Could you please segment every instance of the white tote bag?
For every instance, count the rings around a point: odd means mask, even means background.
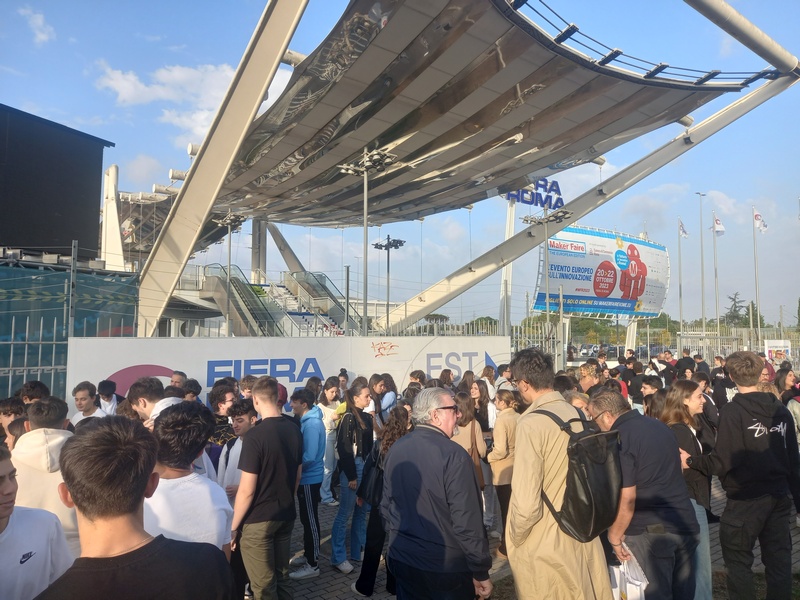
[[[625,545],[625,549],[630,553],[632,558],[629,560],[622,562],[621,566],[609,566],[612,590],[612,595],[614,600],[645,600],[644,591],[649,583],[640,565],[629,548]]]

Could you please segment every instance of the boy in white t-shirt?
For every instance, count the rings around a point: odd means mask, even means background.
[[[233,508],[242,474],[238,467],[242,444],[242,437],[258,423],[258,416],[251,399],[240,399],[235,401],[228,410],[228,415],[232,422],[232,428],[237,437],[227,442],[224,447],[220,456],[217,482],[225,491]],[[240,548],[236,547],[231,553],[230,563],[234,578],[234,586],[238,597],[243,597],[246,585],[249,583]]]
[[[15,507],[17,489],[16,470],[11,460],[11,453],[4,445],[0,445],[0,563],[2,570],[0,593],[5,598],[20,600],[30,600],[44,590],[67,570],[73,562],[73,555],[67,544],[60,522],[56,516],[46,510],[19,507]]]
[[[167,538],[184,541],[211,543],[224,551],[230,559],[230,535],[233,511],[224,490],[214,481],[194,472],[192,463],[204,450],[205,446],[215,427],[215,419],[210,410],[198,403],[188,402],[179,402],[162,410],[154,422],[153,434],[158,442],[158,454],[155,472],[159,474],[159,484],[153,495],[144,501],[144,529],[152,535],[162,534]]]
[[[71,417],[70,421],[73,426],[77,425],[80,421],[88,417],[102,417],[107,416],[106,412],[95,404],[97,390],[94,384],[88,381],[83,381],[75,386],[72,393],[78,412]]]
[[[221,453],[217,478],[217,482],[225,491],[229,499],[231,506],[233,506],[241,477],[241,471],[237,468],[242,444],[242,438],[258,421],[258,415],[250,399],[240,399],[235,401],[228,410],[228,415],[232,422],[232,428],[237,437],[227,442]]]

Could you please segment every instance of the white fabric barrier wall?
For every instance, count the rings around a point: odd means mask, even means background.
[[[267,338],[70,338],[67,365],[67,387],[70,391],[79,382],[86,380],[96,383],[109,378],[117,383],[117,393],[124,395],[138,377],[149,376],[159,377],[166,385],[174,370],[179,370],[198,380],[203,388],[203,399],[216,380],[230,375],[238,379],[248,374],[274,376],[291,392],[298,387],[304,387],[308,378],[337,376],[341,368],[347,368],[351,382],[358,374],[368,377],[373,373],[391,373],[400,392],[407,386],[409,372],[416,369],[424,370],[430,377],[438,377],[443,368],[451,369],[455,378],[459,378],[465,370],[473,370],[478,377],[486,364],[496,366],[510,361],[510,337],[477,336],[473,337]]]

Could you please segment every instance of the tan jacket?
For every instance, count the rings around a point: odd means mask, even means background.
[[[518,458],[513,469],[512,490],[507,523],[507,548],[518,600],[573,600],[592,599],[611,600],[610,579],[600,540],[596,539],[584,544],[563,533],[542,499],[542,490],[546,492],[556,509],[560,509],[565,491],[568,460],[566,449],[569,439],[549,417],[532,413],[540,408],[550,411],[566,421],[576,416],[575,409],[556,392],[549,392],[539,397],[519,419],[516,430],[516,454]]]
[[[499,413],[495,424],[493,447],[487,458],[492,470],[492,485],[510,485],[512,481],[515,447],[515,435],[517,423],[520,416],[513,408],[506,408]]]
[[[479,425],[476,419],[473,419],[467,426],[458,428],[458,433],[451,438],[452,440],[460,445],[468,452],[470,451],[471,443],[471,433],[470,428],[475,428],[475,438],[479,456],[482,458],[486,456],[487,449],[485,441]]]

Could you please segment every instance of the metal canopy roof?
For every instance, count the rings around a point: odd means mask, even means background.
[[[371,224],[410,220],[457,208],[534,183],[537,179],[586,162],[630,140],[679,119],[727,91],[739,91],[744,84],[711,82],[693,84],[670,78],[644,76],[600,63],[561,44],[502,0],[353,0],[324,43],[296,68],[288,87],[267,112],[255,120],[212,210],[286,223],[319,226],[362,225],[362,179],[341,173],[337,166],[359,160],[364,148],[384,150],[398,156],[395,164],[369,178],[369,214]]]

